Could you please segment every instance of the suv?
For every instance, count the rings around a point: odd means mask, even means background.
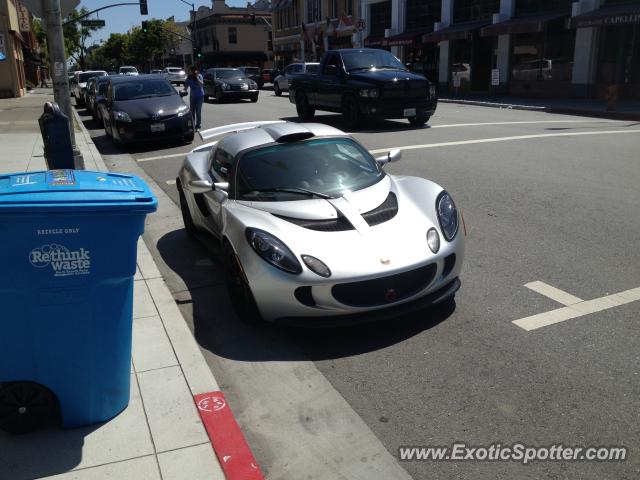
[[[319,69],[319,63],[313,62],[309,62],[305,63],[294,63],[287,66],[281,74],[274,79],[274,91],[276,96],[281,96],[282,92],[289,91],[289,84],[292,77],[298,74],[307,73],[317,73]]]

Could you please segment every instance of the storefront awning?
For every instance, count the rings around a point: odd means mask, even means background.
[[[635,24],[640,24],[640,1],[639,3],[623,4],[606,6],[596,10],[580,15],[571,18],[568,23],[569,28],[575,28],[601,26],[609,26]]]
[[[449,40],[461,40],[470,38],[473,32],[491,24],[491,20],[489,19],[484,20],[454,24],[446,28],[423,35],[422,40],[423,43],[432,43]]]
[[[385,38],[384,41],[386,46],[403,46],[417,44],[421,44],[423,35],[433,32],[433,28],[429,28],[416,31],[404,32],[400,34]]]
[[[367,47],[376,47],[383,46],[383,42],[385,39],[384,35],[369,35],[364,41],[364,46]]]
[[[568,16],[568,14],[555,12],[541,15],[534,15],[512,18],[505,21],[487,26],[481,29],[481,36],[496,36],[506,34],[539,33],[543,31],[546,23]]]

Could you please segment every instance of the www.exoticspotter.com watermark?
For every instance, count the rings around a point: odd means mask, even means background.
[[[469,445],[460,441],[449,446],[403,446],[399,448],[398,456],[401,461],[469,461],[492,462],[515,462],[525,464],[536,462],[560,461],[565,462],[595,461],[599,462],[626,461],[628,454],[628,449],[623,446],[599,446],[595,447],[577,446],[565,446],[561,444],[556,444],[549,446],[531,446],[520,443],[505,445],[499,443],[477,446]]]

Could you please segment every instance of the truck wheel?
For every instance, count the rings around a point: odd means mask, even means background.
[[[56,398],[47,388],[32,382],[17,382],[0,385],[0,428],[12,434],[28,433],[42,427],[52,420],[56,411]]]
[[[357,128],[361,125],[362,121],[362,117],[358,108],[357,101],[352,97],[350,96],[345,98],[343,102],[343,115],[347,123],[350,128]]]
[[[282,92],[277,82],[274,85],[274,92],[276,96],[280,97],[282,94]]]
[[[422,126],[426,124],[430,118],[430,116],[426,115],[420,115],[422,116],[409,117],[408,119],[409,123],[413,126],[419,127]]]
[[[296,94],[296,107],[297,113],[299,117],[302,121],[307,121],[313,119],[315,112],[315,108],[313,108],[309,105],[307,97],[305,93],[301,92]]]

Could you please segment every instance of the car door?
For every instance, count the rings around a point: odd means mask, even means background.
[[[220,236],[222,229],[222,210],[223,204],[228,200],[228,192],[214,187],[211,191],[205,194],[206,205],[210,215],[205,219],[212,233],[216,235]],[[219,146],[215,149],[210,170],[210,176],[214,182],[229,182],[231,174],[231,156],[225,149]]]
[[[315,75],[316,79],[313,81],[316,92],[316,105],[335,109],[341,107],[341,83],[343,80],[343,74],[342,62],[339,55],[335,54],[329,54],[322,66],[322,70]]]
[[[215,96],[215,78],[213,70],[207,70],[203,78],[204,86],[203,84],[204,91],[206,96]]]

